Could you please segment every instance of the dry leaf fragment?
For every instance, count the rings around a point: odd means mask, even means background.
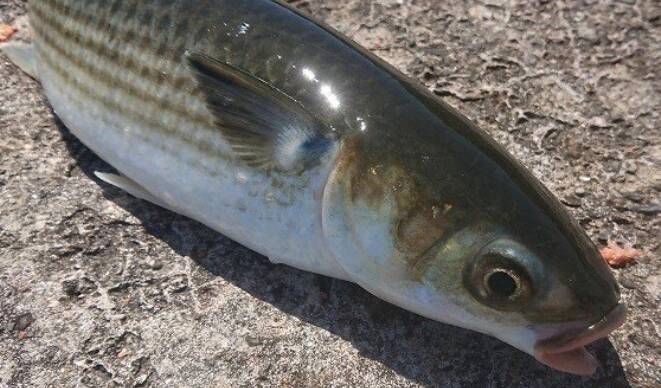
[[[609,241],[607,246],[600,250],[601,255],[610,266],[616,268],[622,267],[634,261],[641,256],[641,252],[638,250],[630,246],[621,247],[613,241]]]
[[[17,32],[18,30],[14,27],[7,24],[1,24],[0,22],[0,42],[4,42],[9,40],[13,34]]]

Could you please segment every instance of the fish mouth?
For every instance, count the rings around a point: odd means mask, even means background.
[[[549,338],[541,341],[536,344],[534,348],[534,354],[538,361],[558,370],[579,375],[592,375],[600,365],[598,361],[585,349],[585,345],[589,344],[597,340],[608,336],[608,334],[622,325],[625,320],[627,310],[625,304],[619,303],[604,316],[603,318],[578,332],[574,331]]]

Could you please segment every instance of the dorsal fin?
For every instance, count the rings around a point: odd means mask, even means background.
[[[215,117],[218,128],[231,146],[236,156],[251,166],[268,170],[273,169],[289,172],[301,171],[318,160],[333,144],[334,134],[299,103],[289,96],[260,79],[232,66],[200,53],[187,51],[186,56],[196,76],[199,86],[204,93],[207,105]]]

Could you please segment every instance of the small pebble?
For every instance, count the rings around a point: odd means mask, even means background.
[[[632,223],[633,221],[629,218],[625,216],[620,214],[617,214],[613,216],[613,221],[621,225],[627,225]]]
[[[637,166],[635,161],[631,160],[625,160],[627,161],[623,162],[623,167],[626,172],[626,173],[634,175],[637,171]]]
[[[566,196],[562,201],[565,205],[576,208],[580,207],[582,202],[580,198],[574,194],[569,194],[571,195]]]
[[[26,313],[17,318],[17,319],[14,326],[16,330],[23,331],[29,327],[34,321],[34,319],[31,313]]]
[[[106,321],[123,321],[126,319],[126,315],[124,314],[112,314],[104,317]]]
[[[609,241],[611,237],[609,234],[609,233],[601,231],[597,236],[598,241],[603,242],[607,242]]]
[[[619,279],[619,283],[623,286],[622,287],[629,289],[635,289],[637,288],[634,282],[629,279],[625,277],[623,277]]]
[[[644,205],[633,208],[632,210],[643,214],[652,215],[656,214],[661,213],[661,204],[650,204],[648,205]]]
[[[252,336],[246,336],[245,339],[246,343],[250,346],[252,347],[261,345],[262,344],[262,340],[260,338]]]
[[[159,270],[163,268],[163,264],[160,261],[156,260],[149,260],[147,263],[148,267],[154,270]]]

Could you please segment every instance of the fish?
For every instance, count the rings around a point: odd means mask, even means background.
[[[496,337],[557,370],[580,375],[593,374],[600,364],[584,347],[621,326],[627,316],[617,283],[592,241],[549,190],[489,135],[424,87],[329,26],[278,0],[41,0],[28,3],[34,43],[3,45],[3,52],[41,84],[55,114],[76,137],[119,172],[97,172],[98,178],[135,196],[198,221],[278,263],[355,283],[382,299],[424,317]]]

